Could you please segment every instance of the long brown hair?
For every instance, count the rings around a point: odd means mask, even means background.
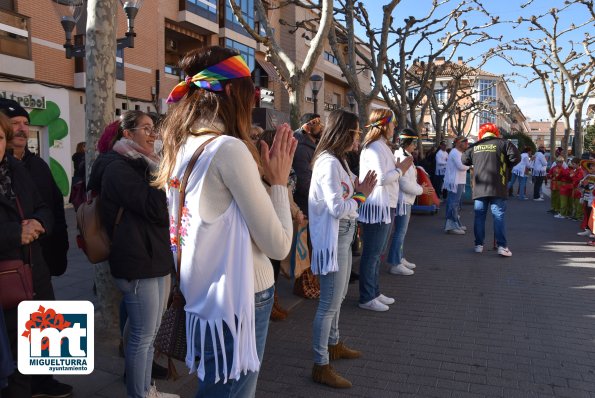
[[[362,144],[363,148],[382,137],[388,138],[391,132],[388,128],[388,124],[383,125],[370,127],[366,135]],[[368,123],[371,124],[389,116],[393,116],[394,121],[394,116],[393,112],[389,109],[385,108],[376,108],[371,111],[369,118]]]
[[[11,123],[9,118],[2,112],[0,112],[0,129],[4,132],[7,145],[12,139],[13,137],[13,132]]]
[[[163,151],[161,163],[155,179],[154,186],[163,188],[173,172],[177,154],[189,135],[198,133],[192,131],[192,127],[197,120],[202,119],[213,121],[220,120],[224,127],[224,134],[238,138],[244,142],[254,157],[255,161],[259,164],[259,157],[256,149],[250,138],[250,133],[252,122],[252,109],[254,105],[254,86],[250,77],[240,78],[220,81],[223,91],[216,92],[199,88],[192,84],[187,95],[176,104],[171,106],[170,110],[160,126],[160,131],[163,142]],[[194,76],[199,72],[228,58],[239,54],[234,50],[217,46],[213,46],[202,49],[191,50],[178,64],[187,76]],[[227,85],[231,85],[229,96],[226,91]]]
[[[315,160],[325,151],[339,159],[344,167],[346,152],[350,149],[353,144],[355,135],[359,125],[358,116],[353,113],[339,109],[333,111],[328,115],[326,123],[313,157],[311,167],[313,167]]]

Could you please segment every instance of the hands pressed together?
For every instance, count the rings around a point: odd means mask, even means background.
[[[287,185],[294,154],[297,146],[297,141],[293,136],[293,132],[287,123],[277,126],[276,133],[271,148],[263,141],[261,141],[261,151],[260,155],[265,178],[271,185]]]
[[[22,221],[21,244],[25,245],[29,244],[39,238],[41,234],[45,233],[45,230],[41,224],[37,220],[33,219],[27,219]]]
[[[363,181],[360,183],[357,177],[354,184],[355,191],[363,194],[367,197],[373,190],[377,182],[377,176],[375,171],[370,170],[366,175]]]
[[[402,160],[400,160],[400,159],[395,162],[395,166],[396,168],[401,170],[401,171],[403,175],[413,164],[413,156],[409,156]]]

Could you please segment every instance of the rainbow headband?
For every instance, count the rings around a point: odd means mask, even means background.
[[[369,128],[376,127],[386,125],[392,121],[394,116],[394,115],[392,112],[390,115],[383,118],[377,121],[367,125],[364,127]]]
[[[409,139],[418,139],[418,136],[416,135],[401,134],[400,136],[399,134],[399,138],[400,140]]]
[[[217,92],[224,90],[220,81],[233,79],[237,78],[250,77],[251,73],[249,68],[241,55],[237,55],[226,59],[199,72],[193,76],[187,76],[185,80],[176,85],[169,95],[166,103],[174,103],[179,101],[190,91],[191,84],[204,89]]]

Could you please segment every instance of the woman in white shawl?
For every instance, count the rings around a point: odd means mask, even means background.
[[[393,112],[388,109],[373,109],[370,115],[367,134],[362,145],[363,147],[360,157],[360,178],[372,170],[377,174],[378,183],[374,190],[359,212],[359,221],[362,231],[363,248],[360,261],[359,284],[359,308],[375,311],[387,311],[390,304],[394,303],[394,299],[380,293],[379,284],[379,278],[380,256],[386,246],[391,226],[391,221],[394,216],[399,190],[398,181],[414,162],[411,156],[402,162],[395,161],[389,142],[394,134],[395,125]]]
[[[199,376],[197,397],[254,397],[259,368],[263,357],[274,292],[273,268],[268,258],[282,260],[290,250],[293,229],[288,199],[287,184],[293,156],[297,144],[288,125],[279,126],[271,149],[263,142],[260,157],[250,137],[254,91],[249,69],[242,57],[234,50],[215,46],[190,52],[179,62],[187,78],[173,90],[168,101],[175,102],[163,123],[163,159],[155,183],[159,187],[167,186],[170,217],[170,234],[174,260],[180,259],[180,287],[185,299],[187,346],[186,365]],[[189,175],[185,199],[181,209],[179,205],[183,176],[193,156],[204,143],[204,150]],[[270,197],[261,181],[261,170],[271,185]]]
[[[312,243],[312,272],[320,277],[320,299],[313,326],[314,365],[311,378],[316,382],[336,388],[350,388],[352,383],[336,373],[329,363],[330,359],[357,358],[361,356],[360,352],[349,348],[340,341],[338,325],[341,304],[347,292],[352,263],[351,244],[353,242],[358,209],[372,190],[376,182],[376,177],[373,171],[367,173],[361,184],[348,167],[345,156],[348,151],[357,150],[360,132],[357,115],[343,110],[335,110],[330,113],[313,158],[314,163],[308,201],[311,239]]]

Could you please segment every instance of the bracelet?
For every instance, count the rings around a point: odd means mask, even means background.
[[[366,195],[360,192],[356,192],[352,197],[357,203],[358,205],[358,209],[366,200]]]

